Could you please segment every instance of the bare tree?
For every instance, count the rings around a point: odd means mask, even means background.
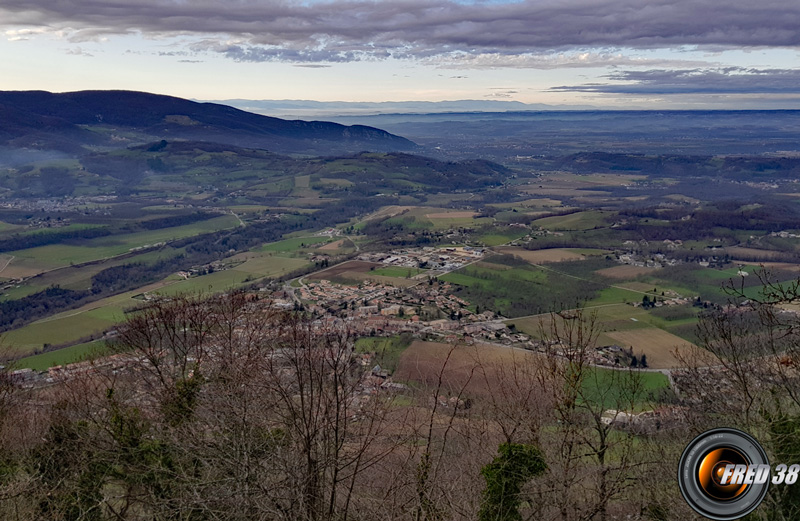
[[[644,396],[640,375],[636,370],[603,369],[593,366],[591,356],[601,331],[596,313],[587,313],[582,308],[553,314],[540,324],[540,338],[548,351],[539,378],[543,388],[552,393],[552,418],[557,426],[542,444],[550,470],[542,485],[555,507],[541,518],[554,518],[566,521],[610,519],[610,507],[614,501],[625,499],[638,469],[647,464],[650,459],[641,451],[632,418]]]

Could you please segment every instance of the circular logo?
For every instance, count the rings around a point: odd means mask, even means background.
[[[730,428],[721,428],[708,431],[698,436],[688,444],[681,457],[678,470],[678,480],[681,492],[685,500],[696,512],[713,520],[724,521],[739,519],[752,511],[761,503],[767,492],[769,484],[769,478],[760,482],[745,483],[752,480],[732,479],[731,468],[751,468],[756,465],[769,465],[766,453],[756,440],[744,432]]]

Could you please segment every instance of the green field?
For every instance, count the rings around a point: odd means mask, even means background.
[[[110,304],[105,307],[86,311],[71,310],[30,324],[21,328],[4,333],[4,342],[9,345],[14,353],[25,354],[43,348],[45,344],[56,345],[77,340],[94,333],[99,333],[112,327],[117,321],[109,318],[116,317],[121,320],[124,315],[120,307]],[[135,302],[131,301],[131,305]]]
[[[533,221],[532,226],[537,226],[549,230],[586,230],[605,225],[605,216],[608,214],[601,211],[583,211],[561,216],[547,217]]]
[[[0,293],[0,301],[17,299],[45,289],[50,286],[57,285],[66,289],[82,290],[91,288],[93,276],[105,269],[127,263],[142,262],[148,263],[174,257],[180,254],[181,250],[168,247],[123,258],[114,259],[82,266],[68,266],[48,272],[27,280],[23,284]]]
[[[22,229],[23,227],[0,221],[0,233],[10,232],[13,231]]]
[[[587,303],[588,306],[592,306],[616,303],[620,303],[637,302],[641,301],[644,295],[640,292],[626,289],[619,287],[607,287],[599,292],[599,295]]]
[[[190,278],[186,280],[182,280],[156,291],[160,295],[173,295],[187,293],[214,293],[232,289],[246,282],[252,281],[256,278],[250,273],[241,271],[234,269],[229,269],[209,274]]]
[[[57,345],[71,342],[110,329],[125,318],[125,310],[141,304],[141,300],[134,299],[144,291],[152,291],[167,295],[198,292],[209,293],[224,291],[261,278],[279,276],[306,265],[307,261],[303,259],[264,255],[250,258],[233,269],[224,270],[182,281],[173,274],[164,281],[118,295],[102,299],[74,310],[68,310],[5,333],[4,339],[16,353],[29,353],[41,348],[46,344]],[[156,251],[145,255],[156,255]]]
[[[97,356],[101,356],[108,353],[104,339],[77,345],[20,359],[14,363],[14,368],[28,368],[40,371],[46,370],[52,366],[69,364]]]
[[[405,350],[411,343],[413,339],[410,335],[404,334],[404,335],[389,337],[366,337],[360,338],[356,341],[355,346],[356,352],[363,353],[377,353],[372,365],[379,365],[384,369],[391,373],[395,371],[400,357]]]
[[[118,235],[87,240],[81,245],[55,244],[15,251],[9,253],[19,258],[27,260],[35,260],[51,267],[57,267],[82,263],[115,256],[127,253],[134,248],[146,246],[168,241],[236,227],[240,223],[234,215],[223,215],[209,220],[176,227]]]
[[[487,246],[499,246],[520,238],[524,236],[528,233],[528,230],[523,228],[513,228],[501,233],[497,232],[490,232],[478,236],[477,239],[482,242]]]
[[[214,293],[228,290],[247,283],[266,277],[278,277],[309,264],[305,259],[281,257],[270,255],[265,255],[248,259],[234,268],[194,277],[176,282],[157,292],[166,295],[173,295],[181,293]]]
[[[632,407],[637,411],[651,409],[659,393],[669,388],[669,379],[663,374],[658,372],[617,370],[592,367],[588,369],[588,373],[583,381],[583,391],[586,398],[602,405],[607,408],[622,410],[628,410]]]
[[[298,237],[290,238],[264,245],[257,251],[268,252],[296,252],[300,250],[320,245],[331,241],[331,238],[315,236],[316,237]]]

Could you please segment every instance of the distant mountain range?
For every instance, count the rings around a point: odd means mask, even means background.
[[[306,118],[311,117],[346,116],[389,114],[418,114],[476,112],[537,111],[552,110],[597,110],[594,106],[531,104],[505,100],[462,100],[431,102],[427,101],[379,102],[324,102],[308,100],[262,100],[231,99],[212,101],[251,112],[273,116]]]
[[[265,149],[276,152],[325,155],[365,151],[407,151],[416,148],[411,141],[376,128],[359,125],[350,126],[320,121],[290,121],[251,113],[221,104],[196,102],[174,97],[132,91],[85,91],[56,94],[42,91],[0,91],[0,146],[19,149],[55,150],[75,155],[99,147],[117,148],[150,142],[160,139],[206,141]]]

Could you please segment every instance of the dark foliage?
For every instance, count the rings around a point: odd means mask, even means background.
[[[31,321],[59,310],[79,304],[89,297],[90,292],[65,289],[55,286],[16,300],[0,301],[0,331],[6,330],[19,325],[24,321]]]

